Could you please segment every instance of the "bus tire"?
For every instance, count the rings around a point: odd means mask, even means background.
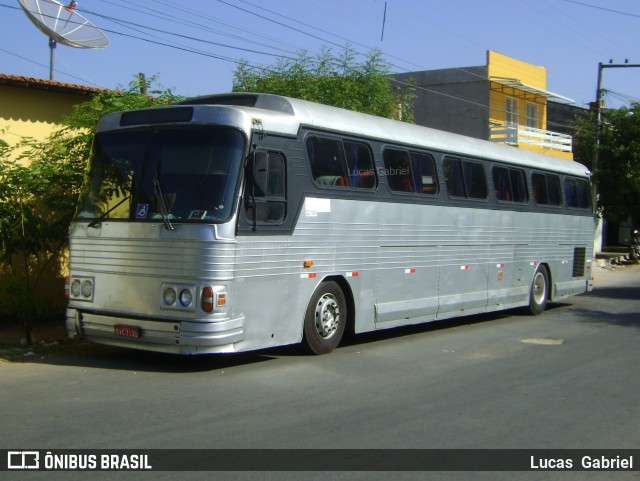
[[[549,296],[549,276],[547,268],[543,265],[539,265],[534,275],[530,292],[530,300],[528,310],[531,315],[539,315],[544,312]]]
[[[325,281],[320,284],[313,293],[306,312],[304,322],[304,333],[303,342],[308,351],[313,354],[325,354],[334,350],[338,345],[343,335],[347,319],[347,304],[345,296],[338,284],[333,281]]]

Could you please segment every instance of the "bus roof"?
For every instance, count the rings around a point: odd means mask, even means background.
[[[250,111],[259,110],[263,128],[268,131],[281,131],[288,126],[291,130],[283,133],[296,135],[300,127],[305,125],[327,130],[450,153],[499,161],[530,167],[582,176],[589,175],[588,168],[574,161],[503,145],[488,141],[421,126],[303,100],[269,94],[247,93],[232,93],[195,97],[178,103],[182,105],[224,105],[241,107]],[[284,117],[289,117],[291,121],[285,121]]]

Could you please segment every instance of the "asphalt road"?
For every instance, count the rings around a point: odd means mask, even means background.
[[[430,448],[607,449],[640,448],[640,349],[640,266],[630,266],[613,271],[596,269],[594,291],[551,306],[542,316],[532,317],[513,312],[470,317],[429,325],[356,336],[328,356],[307,356],[291,346],[248,354],[185,358],[89,345],[75,352],[58,352],[0,363],[0,449],[289,448]],[[640,479],[637,469],[634,473],[482,473],[348,472],[316,473],[214,473],[83,473],[2,473],[9,479],[521,479]]]

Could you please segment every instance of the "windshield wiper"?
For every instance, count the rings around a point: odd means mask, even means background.
[[[165,229],[170,230],[175,230],[175,227],[171,223],[169,217],[169,210],[167,207],[160,183],[160,181],[156,178],[154,181],[155,194],[158,199],[158,206],[160,209]]]
[[[91,228],[94,227],[102,221],[107,215],[113,211],[131,197],[130,195],[127,195],[119,202],[102,214],[97,218],[91,221],[87,226]]]

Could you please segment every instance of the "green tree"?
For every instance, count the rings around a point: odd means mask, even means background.
[[[100,93],[87,102],[75,105],[72,113],[63,119],[60,129],[56,130],[45,141],[38,141],[31,138],[23,138],[12,148],[0,139],[0,273],[11,275],[11,281],[5,281],[0,287],[0,298],[12,299],[12,303],[2,302],[5,311],[0,314],[21,317],[25,327],[26,342],[32,342],[32,320],[37,314],[37,304],[34,295],[42,274],[51,263],[56,262],[66,246],[68,227],[74,213],[87,166],[97,121],[104,114],[115,111],[166,104],[179,99],[169,90],[160,91],[147,88],[156,80],[153,76],[148,82],[141,77],[131,83],[125,91],[107,91]],[[146,88],[147,95],[140,94]]]
[[[234,74],[233,91],[268,93],[292,97],[379,116],[413,122],[413,100],[415,96],[411,88],[394,86],[389,75],[391,66],[383,60],[380,51],[376,50],[371,51],[362,62],[358,62],[356,53],[351,48],[346,48],[338,56],[325,47],[319,55],[313,57],[303,50],[296,59],[280,59],[275,65],[262,68],[250,66],[245,62],[239,65]]]
[[[598,190],[598,207],[602,209],[604,217],[613,221],[622,221],[631,217],[636,224],[640,219],[640,103],[633,103],[628,107],[606,110],[602,117],[600,132],[600,143],[598,159],[593,178]],[[578,140],[583,150],[582,158],[587,158],[586,152],[594,153],[596,136],[595,131],[595,113],[583,119],[577,133]]]

